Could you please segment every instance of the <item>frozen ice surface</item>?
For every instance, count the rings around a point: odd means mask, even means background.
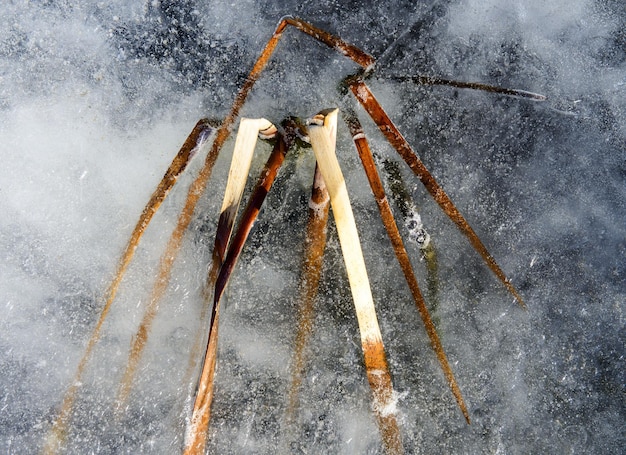
[[[438,254],[439,283],[434,314],[443,343],[471,413],[472,425],[466,425],[452,398],[392,254],[345,126],[339,128],[340,153],[361,236],[398,400],[398,414],[407,453],[620,453],[625,445],[625,376],[626,224],[626,12],[621,1],[517,2],[507,0],[436,2],[305,2],[294,10],[283,1],[210,2],[53,0],[4,2],[0,8],[0,396],[0,453],[38,453],[54,420],[102,306],[103,297],[130,232],[167,165],[198,118],[224,116],[236,92],[281,15],[292,14],[339,35],[380,59],[370,87],[525,298],[529,310],[521,310],[416,180],[402,170]],[[296,424],[286,428],[285,413],[298,303],[294,301],[313,163],[306,151],[290,155],[263,210],[228,289],[221,320],[219,362],[209,453],[381,453],[354,315],[336,234],[331,228]],[[114,420],[112,408],[132,337],[141,318],[162,250],[175,224],[188,185],[203,159],[197,159],[162,207],[138,249],[81,384],[65,449],[67,453],[179,453],[189,397],[188,364],[201,306],[200,290],[205,277],[232,144],[228,142],[189,230],[123,417]],[[279,120],[288,115],[306,116],[344,102],[336,89],[341,79],[355,69],[346,59],[290,29],[242,114]],[[393,82],[393,77],[414,74],[488,83],[547,94],[544,104],[474,91]],[[379,155],[397,159],[364,115],[360,116]],[[416,246],[410,250],[420,283],[426,283],[426,269]]]

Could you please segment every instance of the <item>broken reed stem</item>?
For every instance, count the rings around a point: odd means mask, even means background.
[[[275,133],[275,127],[266,119],[241,118],[235,144],[222,206],[220,212],[215,243],[215,249],[222,260],[228,247],[233,225],[250,170],[253,155],[258,137],[265,132]]]
[[[453,203],[449,197],[436,181],[402,135],[375,98],[367,85],[359,78],[353,78],[349,83],[349,87],[359,102],[365,109],[387,139],[396,150],[419,179],[442,209],[468,239],[474,248],[481,256],[491,270],[505,286],[518,302],[521,307],[526,308],[521,297],[477,235]]]
[[[367,375],[373,395],[373,407],[378,422],[386,454],[399,454],[404,452],[395,414],[395,399],[381,334],[377,319],[370,286],[360,245],[359,237],[345,183],[335,152],[336,126],[338,109],[321,113],[313,119],[308,131],[319,168],[327,187],[349,280],[359,326]]]
[[[220,300],[245,243],[254,224],[257,218],[261,208],[283,162],[287,151],[291,146],[295,137],[293,130],[284,137],[279,134],[276,137],[276,142],[272,152],[263,170],[250,198],[249,202],[241,216],[238,229],[230,243],[226,257],[221,268],[215,285],[214,300],[214,306]]]
[[[204,454],[210,417],[217,352],[217,339],[219,319],[220,298],[257,215],[284,159],[287,150],[295,136],[291,133],[284,137],[276,133],[275,127],[266,119],[242,119],[238,132],[215,241],[214,254],[214,263],[209,280],[216,286],[213,295],[213,307],[209,324],[207,348],[205,352],[204,359],[193,408],[185,440],[184,454]],[[247,177],[258,135],[269,132],[276,137],[276,144],[258,181],[250,201],[243,213],[239,227],[231,242],[230,238],[232,229]],[[219,275],[215,276],[219,267]]]
[[[248,204],[241,217],[239,226],[232,240],[216,282],[213,310],[209,330],[209,338],[202,371],[190,424],[185,453],[203,453],[207,435],[212,401],[215,369],[217,354],[217,337],[220,299],[234,267],[266,197],[284,160],[285,155],[293,140],[293,134],[287,139],[278,134],[274,148],[261,174]]]
[[[292,427],[299,404],[298,396],[304,373],[305,351],[310,335],[314,318],[314,304],[318,293],[319,283],[321,277],[327,230],[327,222],[330,205],[330,198],[323,178],[316,164],[309,206],[308,220],[306,232],[304,258],[301,271],[299,289],[299,303],[297,332],[295,338],[295,347],[291,363],[292,378],[289,393],[286,419],[288,427]]]
[[[201,119],[197,123],[170,165],[165,174],[144,208],[119,261],[115,275],[105,294],[106,300],[98,320],[79,363],[71,384],[65,395],[60,411],[47,436],[42,453],[49,455],[57,453],[65,442],[67,430],[78,388],[92,352],[99,339],[102,328],[125,273],[133,257],[140,240],[153,217],[181,174],[198,151],[207,141],[213,129],[208,119]]]
[[[344,115],[354,141],[379,210],[383,223],[393,247],[394,252],[401,268],[425,327],[431,343],[452,392],[468,424],[471,422],[468,411],[436,330],[429,312],[424,301],[407,252],[404,245],[388,201],[386,197],[383,185],[375,165],[373,156],[361,125],[356,115],[348,110],[344,110]]]

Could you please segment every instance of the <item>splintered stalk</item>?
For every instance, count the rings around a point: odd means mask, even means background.
[[[255,221],[256,221],[262,205],[277,175],[278,171],[284,160],[287,151],[291,146],[295,137],[293,132],[288,132],[285,136],[278,134],[276,136],[276,143],[270,156],[262,172],[251,196],[249,202],[241,216],[238,228],[230,243],[226,256],[221,268],[215,285],[214,300],[214,304],[218,304]]]
[[[208,285],[216,286],[213,301],[213,307],[209,325],[208,340],[200,377],[197,387],[195,400],[185,440],[185,454],[203,454],[209,425],[216,363],[219,320],[220,298],[249,233],[288,149],[293,139],[293,134],[287,134],[284,138],[270,122],[264,119],[242,119],[236,141],[216,236],[213,258],[214,262],[210,274]],[[258,135],[266,137],[276,136],[276,143],[241,219],[239,227],[229,248],[230,238],[235,218],[244,188]]]
[[[230,168],[222,206],[220,214],[215,242],[215,247],[222,261],[227,248],[234,221],[248,176],[257,139],[261,135],[265,137],[270,136],[276,133],[275,127],[267,119],[257,119],[243,118],[240,123]]]
[[[345,112],[346,121],[348,125],[379,209],[380,215],[393,247],[396,256],[412,294],[415,303],[424,324],[432,346],[435,352],[451,390],[468,424],[471,422],[468,411],[443,348],[429,312],[424,301],[407,252],[405,248],[390,207],[368,143],[360,123],[354,113],[347,110]]]
[[[330,204],[330,199],[325,183],[318,166],[316,166],[311,196],[309,202],[308,224],[306,232],[304,258],[302,265],[299,289],[299,313],[298,327],[295,339],[295,346],[291,364],[292,377],[290,386],[286,419],[289,426],[293,423],[298,406],[298,394],[302,382],[305,360],[305,350],[311,333],[314,316],[314,305],[318,290],[322,269],[324,252],[326,243],[327,223]]]
[[[47,454],[53,454],[58,452],[66,439],[67,428],[71,415],[74,402],[87,364],[94,348],[99,339],[102,328],[125,273],[133,257],[137,247],[147,227],[160,206],[176,182],[191,160],[207,142],[213,129],[208,119],[200,119],[173,160],[162,179],[144,208],[119,261],[115,275],[105,294],[105,302],[98,320],[79,363],[71,384],[65,395],[60,411],[47,436],[42,453]]]
[[[474,248],[481,256],[488,266],[514,297],[522,308],[526,307],[521,297],[482,242],[443,189],[428,170],[375,98],[369,88],[359,77],[351,79],[348,83],[351,90],[359,102],[365,109],[387,139],[396,150],[419,179],[442,209],[468,239]]]
[[[346,186],[335,152],[335,143],[338,109],[321,113],[313,119],[309,129],[309,135],[319,168],[327,186],[336,225],[353,298],[360,331],[367,375],[373,395],[374,409],[382,436],[385,451],[389,454],[403,453],[402,442],[395,414],[395,397],[369,283],[355,222]]]

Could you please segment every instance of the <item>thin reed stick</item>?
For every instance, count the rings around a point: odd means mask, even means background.
[[[288,429],[292,426],[298,407],[298,396],[304,372],[305,356],[305,350],[311,334],[314,317],[314,304],[317,296],[322,270],[324,252],[326,244],[327,222],[330,205],[330,198],[323,178],[316,164],[311,196],[309,202],[309,210],[305,241],[305,251],[300,275],[298,320],[294,351],[291,362],[291,385],[289,389],[288,404],[286,414],[286,421]]]
[[[394,250],[395,255],[402,270],[406,281],[412,293],[413,299],[422,319],[431,343],[452,392],[468,424],[470,423],[469,413],[445,353],[429,312],[424,301],[407,252],[405,248],[390,207],[368,143],[359,120],[354,113],[347,110],[343,112],[348,125],[379,209],[380,215]]]
[[[512,89],[476,82],[467,82],[452,80],[429,76],[418,75],[416,76],[392,76],[388,79],[399,81],[410,81],[419,85],[443,85],[457,88],[470,89],[511,96],[528,99],[536,101],[546,101],[546,96],[528,91],[516,89]]]
[[[353,78],[349,83],[349,87],[359,102],[365,109],[387,139],[405,161],[417,177],[423,184],[441,208],[469,240],[472,245],[495,275],[505,286],[518,302],[521,307],[526,307],[521,297],[475,232],[459,211],[443,189],[428,170],[388,116],[365,83],[359,78]]]
[[[86,367],[91,357],[92,352],[100,337],[103,325],[107,317],[122,280],[144,232],[160,206],[176,182],[191,160],[206,143],[213,129],[208,119],[200,119],[173,160],[162,179],[144,208],[119,261],[115,275],[105,294],[105,303],[70,385],[64,397],[59,414],[54,421],[46,437],[42,453],[48,455],[58,453],[64,443],[67,436],[67,430],[76,396]]]
[[[359,326],[366,370],[373,396],[373,408],[380,428],[384,449],[387,454],[400,454],[404,452],[395,413],[395,397],[374,305],[366,269],[360,245],[359,237],[344,179],[335,152],[335,143],[338,109],[317,115],[308,129],[311,142],[319,168],[327,187],[350,285]]]

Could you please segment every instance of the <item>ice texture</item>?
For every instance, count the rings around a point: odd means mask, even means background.
[[[621,0],[525,1],[496,0],[340,2],[232,1],[3,1],[0,15],[0,453],[16,454],[40,452],[94,327],[119,258],[138,217],[178,148],[200,117],[222,119],[280,17],[290,13],[343,38],[379,59],[368,85],[523,296],[528,310],[522,310],[389,146],[362,109],[357,111],[379,160],[396,160],[437,255],[438,275],[433,289],[420,248],[406,244],[473,422],[467,426],[450,393],[389,243],[346,127],[338,125],[338,152],[355,212],[396,393],[396,407],[406,453],[573,453],[618,454],[626,447],[625,299],[626,295],[626,11]],[[314,161],[310,150],[291,151],[247,244],[227,290],[221,315],[218,369],[208,451],[217,454],[284,453],[382,453],[346,274],[332,221],[295,422],[287,425],[286,413],[298,312],[297,289]],[[182,447],[197,364],[189,375],[189,357],[200,322],[203,291],[233,140],[228,141],[186,235],[124,412],[115,417],[113,406],[131,342],[149,298],[161,254],[174,227],[190,183],[205,157],[198,156],[159,211],[137,250],[80,385],[63,453],[179,453]],[[340,92],[340,80],[358,69],[343,56],[290,29],[241,113],[278,122],[290,115],[306,118],[325,108],[357,104]],[[542,103],[483,92],[394,81],[394,77],[418,74],[516,88],[547,95]],[[262,144],[252,167],[255,179],[271,147]],[[399,218],[403,236],[410,235]]]

